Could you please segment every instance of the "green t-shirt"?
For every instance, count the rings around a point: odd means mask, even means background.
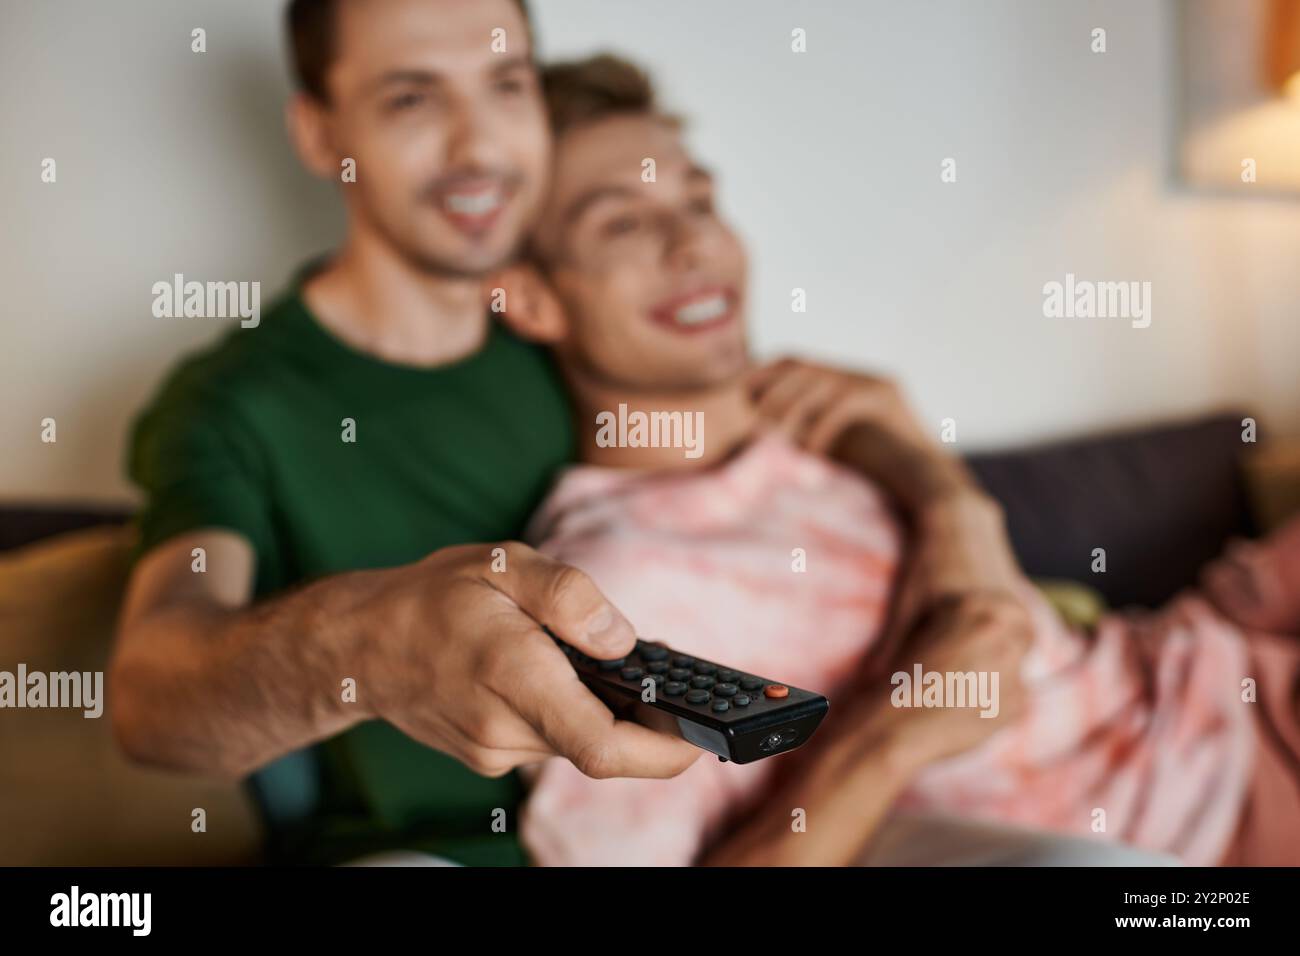
[[[257,596],[340,571],[401,565],[447,545],[517,538],[559,467],[573,457],[572,428],[562,386],[548,356],[494,323],[480,352],[436,369],[391,364],[352,349],[317,324],[295,289],[266,312],[255,329],[234,328],[215,345],[181,363],[134,425],[128,473],[148,494],[140,519],[141,551],[195,527],[226,527],[247,537],[257,551]],[[448,756],[419,745],[386,723],[373,720],[313,748],[319,791],[316,809],[298,825],[273,828],[271,846],[278,859],[331,862],[386,848],[422,849],[468,863],[524,863],[515,832],[521,786],[516,776],[484,779]],[[493,813],[505,808],[507,832],[495,833]],[[349,424],[354,441],[344,441]]]

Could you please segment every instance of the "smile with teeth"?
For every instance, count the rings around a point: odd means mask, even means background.
[[[676,323],[687,326],[698,325],[712,321],[724,315],[729,307],[727,296],[720,292],[691,302],[678,308],[673,312],[672,317]]]
[[[452,193],[447,195],[444,200],[444,206],[451,213],[464,216],[482,216],[496,211],[502,204],[504,198],[500,190],[489,190],[480,192],[468,193]]]

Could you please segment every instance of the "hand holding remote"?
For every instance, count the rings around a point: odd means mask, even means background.
[[[629,654],[614,658],[597,659],[556,639],[584,683],[617,713],[626,713],[638,722],[663,733],[676,735],[724,760],[745,763],[798,748],[809,739],[829,709],[829,702],[820,695],[667,648],[661,644],[639,641]]]

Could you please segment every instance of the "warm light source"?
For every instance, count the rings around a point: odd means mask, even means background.
[[[1266,39],[1266,77],[1270,88],[1281,91],[1285,95],[1300,102],[1300,0],[1272,0],[1271,13],[1268,22],[1268,35]]]

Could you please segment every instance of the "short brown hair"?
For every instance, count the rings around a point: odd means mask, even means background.
[[[554,64],[544,67],[541,74],[544,93],[552,129],[557,136],[578,126],[614,116],[635,115],[661,115],[665,120],[677,124],[677,118],[660,112],[653,84],[646,72],[631,62],[611,54],[599,54],[585,59]]]
[[[286,12],[286,27],[290,44],[294,72],[300,89],[322,103],[328,100],[326,76],[335,52],[335,16],[339,0],[290,0]],[[532,27],[526,0],[513,0],[521,13],[531,33]]]

